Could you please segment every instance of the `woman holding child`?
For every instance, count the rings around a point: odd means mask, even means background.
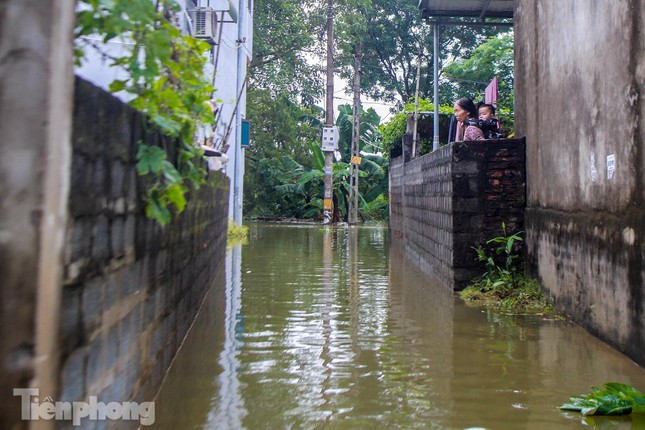
[[[468,124],[468,120],[477,120],[478,116],[478,112],[477,108],[472,100],[464,97],[459,99],[454,105],[454,116],[457,122],[455,141],[461,141],[484,140],[485,138],[481,129],[475,125]]]

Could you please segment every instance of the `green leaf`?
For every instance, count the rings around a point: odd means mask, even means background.
[[[180,123],[168,117],[160,115],[154,115],[152,118],[153,123],[159,126],[163,130],[169,134],[173,136],[178,136],[180,131],[181,127]]]
[[[114,93],[120,91],[124,90],[126,87],[127,81],[123,80],[115,80],[110,83],[109,87],[109,91]]]
[[[156,198],[149,197],[146,203],[145,211],[147,217],[155,220],[161,225],[165,225],[169,223],[172,219],[170,211],[167,208],[161,201]]]
[[[592,392],[585,395],[571,397],[569,402],[560,406],[560,409],[565,410],[579,411],[584,415],[623,415],[631,413],[634,409],[634,398],[639,398],[643,395],[633,387],[624,384],[616,383],[607,383],[602,385],[607,389],[602,390],[597,387],[592,387]]]
[[[137,156],[137,164],[136,168],[139,175],[144,175],[149,173],[158,174],[162,171],[162,168],[166,159],[166,154],[164,150],[158,147],[151,147],[144,144],[139,144]]]
[[[178,211],[178,212],[182,212],[186,206],[185,191],[180,184],[174,184],[167,188],[165,195],[170,203],[174,204]]]
[[[319,142],[313,141],[308,141],[313,154],[313,168],[319,170],[324,170],[325,162],[325,157],[320,147]]]

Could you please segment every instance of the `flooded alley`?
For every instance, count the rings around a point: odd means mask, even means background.
[[[557,409],[571,396],[589,392],[590,387],[615,380],[645,390],[645,370],[578,327],[567,322],[542,317],[512,316],[470,308],[437,280],[420,271],[405,255],[402,244],[390,238],[386,226],[360,227],[251,223],[248,244],[229,249],[224,272],[214,283],[193,326],[172,365],[156,401],[156,429],[471,429],[571,429],[575,428],[628,429],[645,428],[643,416],[587,418]]]

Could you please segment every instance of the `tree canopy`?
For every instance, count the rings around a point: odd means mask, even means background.
[[[478,46],[469,57],[457,59],[445,68],[446,76],[453,81],[456,88],[463,93],[472,94],[474,98],[483,99],[484,90],[493,77],[498,76],[500,97],[498,107],[512,111],[513,105],[513,86],[514,40],[512,32],[488,37],[486,41]]]

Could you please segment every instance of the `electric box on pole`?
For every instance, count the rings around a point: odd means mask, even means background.
[[[331,127],[323,127],[322,132],[322,136],[321,147],[322,151],[328,151],[333,152],[338,150],[339,140],[339,129],[335,125]]]

